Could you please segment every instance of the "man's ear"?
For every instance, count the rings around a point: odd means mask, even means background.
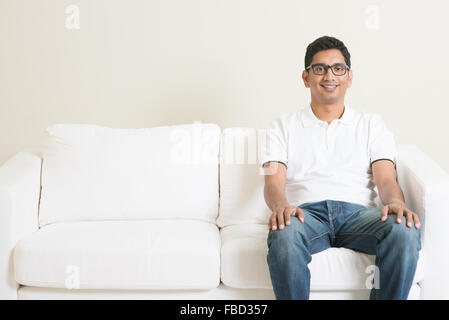
[[[308,81],[309,71],[308,73],[305,69],[302,73],[302,77],[304,84],[306,88],[310,88],[309,79]]]
[[[347,88],[350,88],[352,86],[353,74],[352,70],[349,70],[348,73],[348,84]]]

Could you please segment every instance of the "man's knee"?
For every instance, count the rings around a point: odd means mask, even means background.
[[[395,221],[391,221],[391,237],[393,237],[395,242],[397,246],[405,250],[412,250],[410,249],[421,250],[421,231],[415,227],[413,223],[411,227],[406,226],[406,219],[404,216],[399,224],[396,221],[396,215],[392,215],[388,218]]]
[[[297,245],[298,241],[307,242],[306,238],[305,229],[303,223],[299,221],[298,217],[291,217],[290,224],[285,226],[284,229],[270,230],[269,232],[267,241],[269,248],[274,244],[276,244],[286,248]]]

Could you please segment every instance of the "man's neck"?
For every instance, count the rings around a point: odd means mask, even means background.
[[[312,110],[316,117],[321,120],[325,121],[329,124],[334,120],[339,119],[343,115],[344,111],[345,108],[344,103],[332,104],[319,104],[312,102],[311,104]]]

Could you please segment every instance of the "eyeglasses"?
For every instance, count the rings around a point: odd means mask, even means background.
[[[314,64],[309,66],[304,70],[307,70],[311,68],[314,74],[317,75],[323,75],[327,74],[329,68],[330,69],[331,69],[334,75],[338,76],[342,76],[345,75],[347,70],[349,70],[349,66],[346,65],[341,63],[337,63],[333,65],[319,64]]]

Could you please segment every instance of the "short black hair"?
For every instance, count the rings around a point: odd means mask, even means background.
[[[327,36],[322,36],[314,41],[308,45],[306,52],[305,59],[305,68],[307,68],[311,63],[313,59],[314,55],[320,51],[331,49],[339,49],[342,54],[348,67],[351,68],[350,54],[347,48],[343,42],[333,37]]]

